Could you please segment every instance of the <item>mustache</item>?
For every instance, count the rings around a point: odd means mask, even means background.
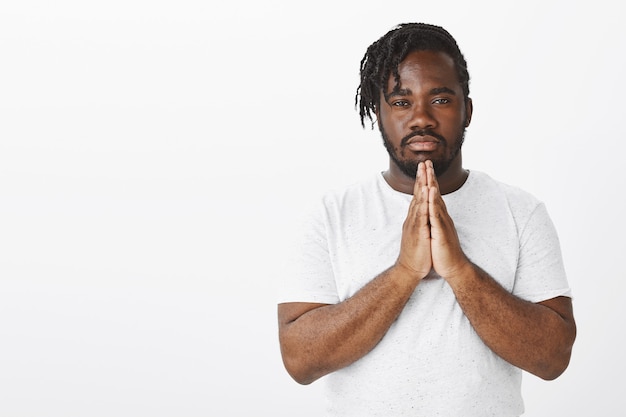
[[[402,147],[407,145],[407,144],[413,137],[420,136],[430,136],[435,138],[444,144],[448,141],[441,135],[436,133],[430,129],[421,129],[417,130],[402,138],[400,144]]]

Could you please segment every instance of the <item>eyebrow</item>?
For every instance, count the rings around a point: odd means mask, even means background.
[[[453,90],[447,87],[438,87],[430,90],[430,95],[435,95],[444,93],[454,95],[456,95],[456,92]]]
[[[402,97],[412,95],[412,89],[402,88],[398,88],[393,90],[389,93],[384,95],[387,102],[391,97],[398,96]],[[444,94],[456,95],[456,92],[448,87],[436,87],[429,90],[429,95],[436,95],[446,93]]]

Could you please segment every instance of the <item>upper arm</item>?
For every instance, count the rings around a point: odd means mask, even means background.
[[[296,302],[278,303],[277,313],[278,311],[278,319],[279,329],[282,329],[298,319],[300,317],[310,311],[324,306],[329,305],[322,303]]]
[[[562,296],[553,298],[543,301],[536,303],[551,309],[560,315],[564,319],[568,321],[573,321],[573,309],[572,302],[570,297]]]
[[[573,311],[572,300],[570,297],[560,296],[540,302],[536,303],[548,308],[558,314],[562,320],[562,325],[559,327],[560,331],[554,332],[551,336],[556,341],[559,348],[567,357],[567,361],[568,363],[572,347],[576,338],[577,331]]]
[[[576,326],[573,311],[572,300],[570,297],[562,296],[558,297],[553,298],[537,303],[538,304],[544,306],[552,310],[558,314],[568,326],[569,330],[575,338]]]

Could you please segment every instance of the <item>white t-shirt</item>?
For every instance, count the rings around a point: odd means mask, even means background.
[[[449,285],[440,276],[421,281],[400,315],[377,346],[368,354],[351,365],[322,378],[326,385],[328,415],[345,417],[392,416],[499,416],[520,416],[524,410],[521,394],[521,370],[498,357],[479,338],[459,306]],[[394,263],[399,253],[402,228],[412,196],[394,190],[378,175],[341,191],[329,193],[307,222],[288,262],[284,283],[279,290],[279,302],[316,302],[333,304],[345,300]],[[456,228],[465,255],[513,294],[532,303],[560,296],[570,296],[557,234],[543,204],[525,191],[497,182],[482,172],[472,171],[465,183],[458,191],[442,196]]]

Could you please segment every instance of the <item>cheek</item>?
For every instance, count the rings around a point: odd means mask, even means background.
[[[386,132],[393,137],[395,137],[403,131],[404,122],[397,117],[392,117],[388,115],[383,115],[379,120],[379,124],[382,123]]]

